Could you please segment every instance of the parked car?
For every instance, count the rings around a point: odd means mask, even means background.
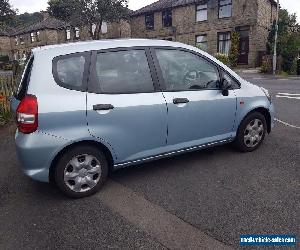
[[[274,123],[274,108],[268,91],[244,80],[227,67],[210,55],[194,47],[175,42],[154,40],[107,40],[42,47],[34,50],[26,67],[18,92],[12,102],[12,107],[16,112],[18,129],[15,137],[17,153],[25,174],[36,180],[44,182],[54,181],[65,195],[78,198],[93,194],[99,190],[105,181],[109,171],[144,162],[217,145],[233,142],[241,152],[250,152],[258,148],[264,140],[266,133],[270,133]]]

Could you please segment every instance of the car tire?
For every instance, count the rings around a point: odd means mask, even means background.
[[[99,191],[105,182],[107,178],[108,172],[108,162],[103,152],[99,149],[95,147],[87,145],[81,145],[73,148],[67,151],[61,156],[56,165],[54,175],[55,181],[62,193],[69,197],[74,198],[81,198],[89,196],[94,194]]]
[[[263,114],[262,114],[258,112],[252,112],[245,117],[239,126],[234,144],[235,148],[241,152],[250,152],[254,151],[261,145],[264,140],[265,136],[267,132],[267,124],[266,119]]]

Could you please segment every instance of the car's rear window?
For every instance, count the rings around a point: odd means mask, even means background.
[[[88,65],[87,61],[88,57],[87,53],[78,53],[74,54],[57,57],[53,60],[53,73],[55,80],[57,84],[65,88],[85,91],[85,70]]]
[[[35,57],[31,56],[25,67],[21,81],[19,87],[18,91],[15,97],[17,98],[15,99],[21,100],[23,99],[27,92],[28,87],[30,80],[31,73],[33,65],[34,58]]]

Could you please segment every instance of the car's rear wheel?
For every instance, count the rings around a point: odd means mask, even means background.
[[[77,146],[64,153],[57,163],[55,170],[55,179],[56,183],[62,192],[66,195],[73,198],[80,198],[84,197],[89,196],[97,192],[102,186],[106,180],[108,173],[108,164],[105,155],[98,149],[94,147],[90,146]]]
[[[237,135],[235,141],[235,145],[238,150],[242,152],[251,152],[255,150],[260,146],[264,139],[267,131],[267,125],[265,117],[261,113],[257,112],[252,112],[254,113],[251,113],[246,117],[244,119],[241,123],[237,132]]]

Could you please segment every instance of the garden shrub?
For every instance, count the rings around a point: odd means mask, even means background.
[[[229,58],[229,63],[231,67],[236,67],[238,63],[239,51],[239,45],[240,37],[238,32],[232,32],[231,35],[231,46],[228,58]]]
[[[222,62],[223,64],[228,65],[229,65],[229,59],[228,55],[219,53],[218,52],[215,56],[215,58]]]

